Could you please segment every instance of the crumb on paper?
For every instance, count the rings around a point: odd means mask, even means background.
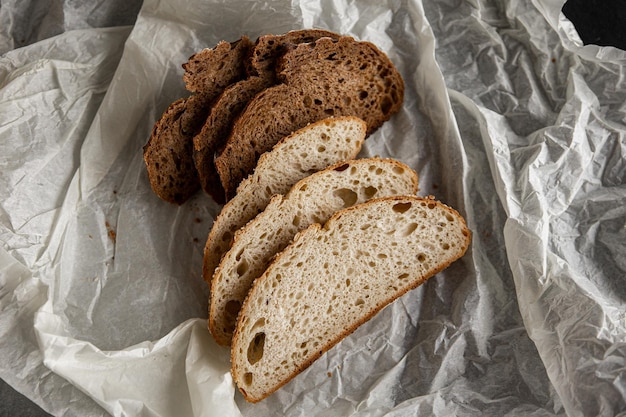
[[[116,233],[114,229],[111,226],[107,220],[105,223],[105,225],[107,230],[107,234],[111,240],[115,243],[116,239]]]

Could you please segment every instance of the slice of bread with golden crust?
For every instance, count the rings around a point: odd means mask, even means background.
[[[470,244],[470,233],[463,218],[454,210],[437,201],[413,196],[399,196],[372,200],[336,213],[323,227],[316,223],[297,235],[294,242],[276,257],[261,277],[256,280],[245,301],[238,318],[231,351],[232,377],[247,401],[256,402],[262,400],[301,372],[333,346],[397,298],[415,288],[462,256]]]
[[[366,120],[369,135],[401,108],[404,94],[404,82],[390,59],[373,44],[345,36],[335,40],[325,37],[314,42],[296,45],[278,59],[277,68],[280,84],[261,91],[247,106],[235,122],[226,144],[216,157],[215,164],[226,194],[232,197],[237,186],[253,169],[259,156],[271,148],[278,140],[301,127],[329,116],[352,115]]]
[[[274,194],[285,194],[298,181],[314,172],[324,169],[338,162],[353,159],[359,153],[365,137],[366,127],[365,122],[355,117],[347,116],[346,117],[328,118],[304,127],[278,142],[273,149],[261,156],[253,173],[241,183],[235,196],[222,209],[213,224],[204,249],[203,276],[206,282],[210,284],[214,272],[223,254],[230,248],[235,232],[260,213],[267,205]]]
[[[315,223],[323,223],[336,211],[374,198],[392,195],[415,194],[417,190],[418,175],[407,166],[393,159],[367,158],[342,162],[306,177],[294,185],[285,196],[275,195],[265,210],[236,233],[231,247],[221,260],[212,279],[209,306],[209,328],[216,341],[223,345],[229,344],[235,327],[237,314],[254,280],[262,274],[270,262],[271,258],[287,246],[298,232]]]

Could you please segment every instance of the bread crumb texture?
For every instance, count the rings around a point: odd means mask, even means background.
[[[335,212],[377,197],[415,194],[417,190],[418,175],[406,165],[392,159],[366,158],[339,163],[313,174],[296,183],[284,197],[276,196],[262,213],[235,234],[233,245],[223,257],[212,280],[210,302],[209,327],[218,344],[229,344],[234,330],[238,311],[254,280],[264,272],[273,257],[287,246],[298,232],[315,223],[325,223]]]

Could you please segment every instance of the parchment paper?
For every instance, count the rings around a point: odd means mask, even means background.
[[[4,54],[0,63],[0,377],[54,415],[178,416],[297,415],[307,416],[510,415],[626,415],[626,329],[624,273],[626,269],[625,71],[626,53],[613,48],[583,47],[572,26],[559,13],[562,1],[509,2],[329,1],[274,2],[146,0],[133,27],[74,30]],[[231,384],[228,350],[215,345],[206,329],[207,289],[200,276],[203,246],[212,220],[221,208],[201,193],[180,208],[161,202],[150,190],[141,155],[153,124],[171,101],[184,95],[181,64],[193,53],[218,41],[317,26],[373,42],[390,56],[406,80],[406,99],[402,111],[367,140],[362,156],[379,155],[400,159],[419,171],[421,196],[431,194],[462,212],[473,232],[472,246],[465,257],[418,289],[406,294],[352,334],[291,382],[260,404],[247,404]]]

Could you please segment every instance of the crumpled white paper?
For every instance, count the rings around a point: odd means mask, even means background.
[[[223,416],[252,415],[396,416],[415,415],[626,415],[626,329],[624,280],[626,229],[624,52],[613,48],[583,47],[572,28],[559,12],[562,1],[508,2],[475,1],[466,3],[403,1],[202,2],[145,0],[134,28],[74,31],[3,55],[0,65],[0,377],[55,415]],[[269,398],[255,405],[246,403],[234,388],[229,374],[228,351],[215,345],[205,327],[207,290],[200,276],[203,244],[218,206],[201,193],[179,208],[160,201],[149,189],[141,154],[153,124],[170,102],[184,95],[181,64],[194,52],[222,41],[305,27],[321,27],[373,42],[390,55],[406,81],[406,100],[402,111],[367,140],[363,154],[398,158],[419,171],[421,195],[432,194],[462,212],[474,234],[471,248],[462,260],[388,307]]]

